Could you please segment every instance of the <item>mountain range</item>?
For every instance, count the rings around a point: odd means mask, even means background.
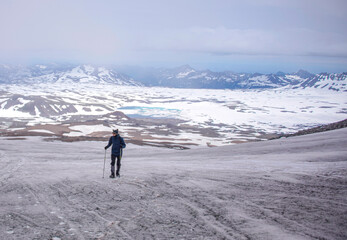
[[[347,72],[339,73],[327,73],[313,74],[303,70],[293,73],[278,72],[273,74],[249,73],[237,73],[229,71],[219,72],[215,72],[208,70],[196,70],[188,65],[184,65],[176,68],[129,68],[110,66],[80,65],[62,64],[51,64],[26,66],[20,65],[8,65],[2,64],[0,67],[0,83],[5,84],[23,84],[46,83],[80,83],[111,84],[133,86],[154,86],[180,88],[233,89],[262,89],[283,87],[298,88],[320,88],[338,91],[347,91]]]
[[[85,65],[80,65],[76,66],[68,64],[59,64],[37,65],[30,66],[12,65],[4,65],[0,65],[0,83],[11,84],[24,84],[47,83],[81,83],[104,84],[112,84],[121,85],[138,86],[143,85],[130,77],[126,75],[109,68],[101,66]]]

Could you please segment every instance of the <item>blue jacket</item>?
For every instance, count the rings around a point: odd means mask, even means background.
[[[121,149],[126,147],[126,145],[123,138],[118,135],[110,137],[108,144],[105,148],[105,149],[109,148],[112,144],[112,154],[116,156],[120,156],[122,151],[121,150]]]

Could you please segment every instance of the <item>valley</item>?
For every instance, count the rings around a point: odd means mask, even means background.
[[[0,84],[0,127],[2,136],[45,136],[49,140],[77,141],[84,140],[104,140],[108,138],[112,129],[119,129],[123,137],[129,142],[141,145],[168,147],[180,149],[192,148],[200,146],[219,146],[245,142],[265,140],[284,134],[292,133],[302,129],[342,120],[346,118],[347,109],[346,92],[341,92],[324,89],[309,88],[305,89],[278,88],[274,89],[240,89],[236,90],[222,89],[186,89],[117,85],[105,83],[101,84],[83,83],[39,83],[31,85],[23,84]]]

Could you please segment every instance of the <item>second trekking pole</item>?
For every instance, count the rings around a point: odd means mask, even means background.
[[[104,160],[103,173],[103,179],[104,177],[105,168],[106,154],[106,148],[105,150]]]

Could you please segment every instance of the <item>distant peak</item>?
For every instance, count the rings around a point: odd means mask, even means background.
[[[85,64],[78,67],[81,69],[89,74],[90,74],[95,71],[95,70],[94,66],[93,66],[89,64]]]
[[[296,75],[302,78],[306,78],[304,79],[312,77],[314,74],[312,74],[309,72],[305,70],[300,69],[300,70],[295,73],[295,75]]]
[[[185,71],[189,71],[194,70],[195,71],[195,69],[193,69],[190,65],[186,64],[187,65],[178,66],[180,67],[175,68],[175,70]]]
[[[298,74],[303,73],[307,73],[311,74],[306,70],[301,69],[296,72]]]
[[[285,72],[279,71],[274,75],[281,76],[285,76],[287,74],[283,73]]]
[[[193,68],[188,64],[184,64],[186,65],[182,65],[181,67],[188,68]]]

